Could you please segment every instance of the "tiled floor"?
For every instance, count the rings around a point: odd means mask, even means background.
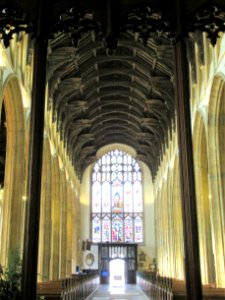
[[[125,285],[125,287],[124,288],[114,287],[113,288],[108,285],[100,285],[98,289],[89,297],[86,299],[91,300],[146,300],[148,299],[136,285]]]

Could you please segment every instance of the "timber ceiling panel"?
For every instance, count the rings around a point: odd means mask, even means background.
[[[180,34],[180,29],[176,22],[176,6],[182,1],[182,16],[183,34],[187,36],[196,29],[207,32],[212,44],[215,44],[219,30],[225,31],[225,5],[224,0],[188,0],[180,1],[148,0],[144,1],[132,0],[84,0],[80,1],[70,0],[46,1],[46,13],[48,13],[48,24],[46,30],[46,36],[49,41],[47,68],[47,79],[49,90],[49,108],[52,107],[54,112],[53,117],[77,174],[81,178],[85,168],[96,159],[96,153],[101,147],[111,143],[123,143],[131,146],[137,151],[137,158],[146,163],[155,177],[159,162],[175,121],[174,88],[173,44]],[[22,29],[28,32],[35,31],[35,26],[38,16],[37,11],[38,1],[23,0],[11,1],[9,6],[8,1],[0,0],[0,32],[7,47],[13,33]],[[193,63],[193,43],[188,43],[188,59]],[[194,33],[191,37],[197,37],[196,41],[202,50],[202,40]],[[195,79],[195,69],[191,68],[192,76]],[[201,56],[202,62],[205,58]]]
[[[52,40],[54,48],[48,57],[48,74],[50,93],[55,114],[54,120],[57,124],[77,172],[81,175],[86,166],[96,159],[96,153],[101,147],[111,143],[124,143],[134,148],[137,152],[137,157],[148,165],[154,175],[162,150],[162,146],[165,142],[174,112],[174,98],[172,52],[172,47],[170,41],[162,37],[153,36],[145,46],[135,33],[129,32],[122,32],[119,37],[117,47],[112,55],[107,54],[101,39],[97,37],[95,32],[91,31],[81,35],[77,42],[76,47],[70,45],[70,40],[66,39],[63,44],[60,39],[64,39],[64,35],[58,37],[58,45]]]

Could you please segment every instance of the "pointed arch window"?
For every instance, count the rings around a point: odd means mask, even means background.
[[[103,242],[130,242],[143,243],[143,206],[142,183],[142,175],[140,167],[137,161],[131,156],[125,152],[117,149],[109,152],[101,157],[94,165],[92,175],[92,240],[94,243]]]

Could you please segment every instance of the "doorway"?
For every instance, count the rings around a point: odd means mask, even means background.
[[[114,259],[110,261],[109,266],[110,281],[110,285],[112,288],[117,287],[124,287],[125,281],[125,261],[122,259]]]
[[[136,284],[136,278],[137,256],[137,244],[119,243],[99,243],[98,251],[99,261],[100,283],[103,284],[110,284],[111,276],[111,272],[113,272],[113,264],[121,264],[123,272],[121,275],[125,283],[132,284]],[[118,270],[121,267],[117,267]],[[112,262],[112,267],[110,266]]]

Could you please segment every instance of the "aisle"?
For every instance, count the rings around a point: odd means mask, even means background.
[[[91,296],[86,299],[89,300],[137,300],[146,300],[148,299],[137,286],[138,285],[131,285],[127,284],[124,288],[115,287],[111,289],[109,285],[100,285],[98,289]]]

